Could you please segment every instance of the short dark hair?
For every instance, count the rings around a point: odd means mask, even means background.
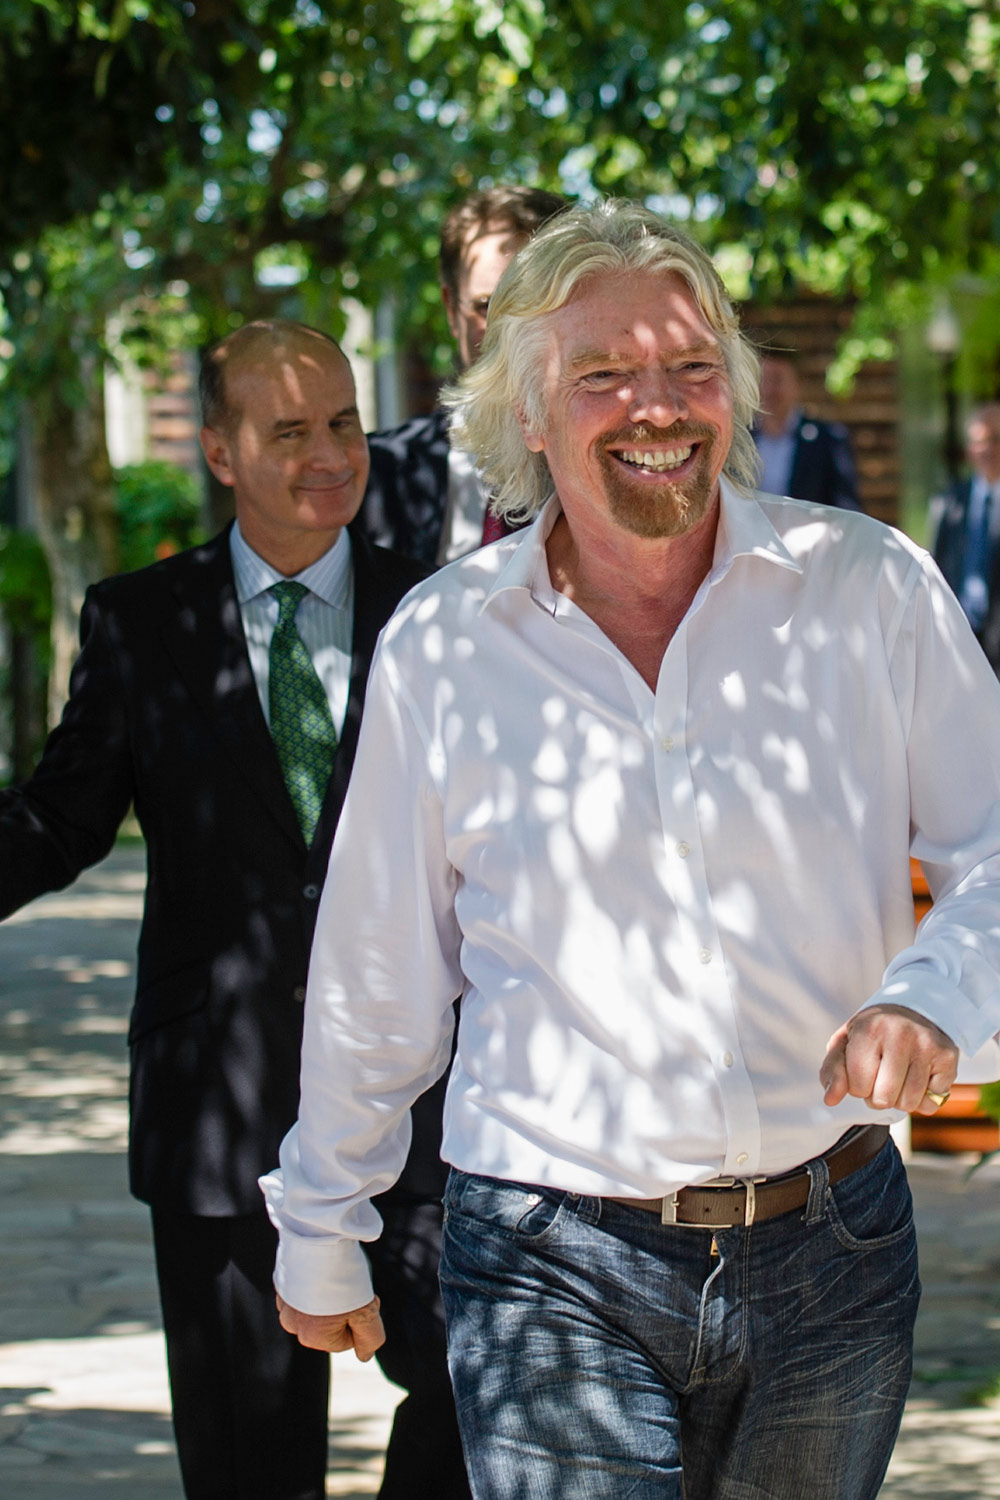
[[[472,232],[494,223],[508,226],[519,234],[530,238],[545,221],[569,206],[570,200],[557,193],[538,188],[513,185],[500,185],[488,189],[477,191],[450,210],[443,223],[440,248],[440,273],[442,284],[457,296],[458,271],[463,250]]]
[[[203,354],[199,374],[199,396],[203,425],[217,431],[223,430],[232,423],[234,414],[228,403],[225,382],[226,367],[236,358],[248,353],[254,345],[280,346],[292,338],[306,336],[320,339],[340,352],[340,346],[327,334],[307,324],[287,319],[262,319],[247,323],[212,344]]]

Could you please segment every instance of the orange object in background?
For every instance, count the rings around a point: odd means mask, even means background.
[[[929,910],[932,904],[932,900],[927,882],[922,867],[917,859],[911,858],[910,862],[911,878],[916,918],[918,924]]]
[[[947,1102],[933,1116],[911,1115],[911,1150],[941,1153],[986,1152],[1000,1149],[1000,1124],[983,1113],[979,1107],[979,1089],[977,1085],[955,1085]],[[924,874],[918,861],[911,858],[911,874],[916,915],[918,923],[930,908],[932,901]]]

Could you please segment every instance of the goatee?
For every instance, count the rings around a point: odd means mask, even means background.
[[[711,427],[681,423],[664,430],[644,424],[623,429],[602,439],[598,455],[606,483],[609,513],[618,525],[641,538],[652,539],[682,535],[703,519],[711,504],[715,491],[712,457],[718,435]],[[698,444],[692,467],[681,480],[674,481],[664,473],[654,485],[646,475],[632,479],[624,462],[612,454],[610,448],[642,448],[654,445],[677,448]]]

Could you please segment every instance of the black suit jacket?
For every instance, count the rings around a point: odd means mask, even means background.
[[[378,632],[400,599],[426,570],[374,548],[352,531],[355,609],[349,705],[334,769],[313,844],[305,846],[265,722],[247,654],[226,532],[207,544],[134,574],[111,578],[89,589],[81,619],[81,651],[72,675],[69,703],[31,779],[0,794],[0,917],[46,891],[62,887],[107,853],[132,802],[147,842],[148,876],[130,1040],[132,1050],[130,1176],[135,1195],[162,1208],[213,1216],[247,1213],[261,1207],[257,1178],[276,1164],[279,1142],[296,1117],[304,990],[317,904],[354,757],[369,665]]]
[[[858,511],[863,510],[858,497],[856,472],[848,431],[841,424],[822,421],[800,414],[796,426],[793,459],[786,491],[793,498]]]
[[[949,585],[956,594],[960,596],[964,579],[969,507],[974,479],[968,477],[957,482],[945,499],[933,544],[933,555]],[[986,619],[977,635],[995,673],[1000,677],[1000,547],[995,547],[988,580],[988,605]]]
[[[962,587],[965,561],[969,506],[972,488],[972,478],[965,478],[955,484],[944,500],[933,545],[933,556],[950,587],[957,595]],[[935,502],[935,508],[941,503]]]
[[[417,417],[394,429],[369,435],[370,475],[357,524],[368,539],[379,545],[392,548],[431,567],[436,564],[447,506],[449,442],[447,413],[439,410],[428,416]]]

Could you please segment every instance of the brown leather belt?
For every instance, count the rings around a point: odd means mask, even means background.
[[[780,1176],[739,1179],[734,1178],[716,1179],[710,1184],[686,1187],[669,1196],[655,1199],[611,1198],[607,1200],[626,1207],[658,1213],[663,1224],[712,1229],[743,1227],[789,1212],[807,1204],[811,1182],[809,1171],[801,1167]],[[830,1185],[842,1180],[869,1162],[881,1151],[889,1136],[888,1126],[872,1125],[855,1128],[844,1135],[825,1155]]]

